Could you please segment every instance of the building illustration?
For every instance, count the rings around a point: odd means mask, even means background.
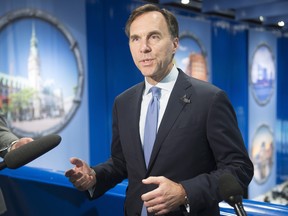
[[[48,118],[60,117],[64,115],[64,104],[63,95],[61,89],[58,87],[53,82],[41,79],[41,60],[38,47],[38,43],[35,26],[32,24],[32,32],[30,42],[30,46],[29,55],[27,59],[27,76],[15,76],[13,70],[4,72],[0,70],[0,108],[7,118],[9,122],[26,121],[30,121]]]

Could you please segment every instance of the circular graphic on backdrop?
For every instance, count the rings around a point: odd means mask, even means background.
[[[250,70],[250,85],[252,89],[252,93],[254,98],[258,104],[262,106],[267,104],[272,96],[274,90],[275,72],[275,65],[274,60],[271,49],[270,49],[268,45],[264,44],[260,44],[256,49],[252,58],[252,62]]]
[[[274,142],[273,135],[271,131],[267,125],[261,125],[257,130],[253,137],[252,144],[251,154],[253,165],[254,163],[254,177],[255,181],[259,184],[266,182],[266,181],[270,175],[272,170],[274,159],[273,157],[274,153]]]
[[[206,56],[206,52],[205,52],[203,47],[199,40],[192,34],[188,32],[185,32],[179,35],[179,47],[176,53],[174,58],[175,62],[176,65],[184,71],[188,75],[201,80],[207,81],[209,80],[207,67]]]
[[[27,136],[34,138],[49,134],[58,132],[65,127],[74,115],[80,104],[83,88],[84,74],[83,63],[78,45],[71,34],[65,27],[65,26],[54,17],[47,13],[37,9],[23,9],[10,12],[0,19],[0,109],[5,116],[13,132],[20,137]]]

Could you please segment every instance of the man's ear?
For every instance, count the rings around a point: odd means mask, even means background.
[[[179,38],[177,37],[176,36],[173,40],[173,46],[174,46],[173,50],[173,54],[175,54],[178,48],[179,44]]]

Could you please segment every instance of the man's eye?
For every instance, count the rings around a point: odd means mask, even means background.
[[[138,38],[134,37],[136,38],[131,38],[130,41],[132,42],[136,42],[140,39]]]
[[[156,42],[160,40],[160,36],[157,34],[153,34],[149,37],[149,41],[154,42]]]
[[[152,35],[151,38],[154,39],[159,39],[159,36],[157,35]]]

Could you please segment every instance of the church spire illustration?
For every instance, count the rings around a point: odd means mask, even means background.
[[[35,25],[33,23],[32,25],[32,33],[30,43],[30,51],[28,59],[28,78],[32,87],[36,89],[38,91],[40,90],[41,78],[41,72],[40,59],[38,49],[38,41],[36,35]]]
[[[34,22],[32,25],[32,33],[30,43],[30,51],[28,59],[28,79],[31,86],[35,91],[37,93],[34,95],[33,102],[33,117],[37,119],[41,117],[41,100],[38,93],[42,92],[41,91],[41,72],[40,59],[38,49],[38,41],[36,36],[36,32]]]
[[[58,130],[60,126],[62,126],[63,119],[70,110],[73,104],[73,97],[67,96],[65,98],[62,90],[63,86],[59,87],[59,83],[62,80],[57,80],[53,75],[52,66],[45,64],[45,61],[41,62],[41,56],[43,60],[47,60],[47,48],[49,51],[49,45],[54,43],[50,40],[40,31],[46,26],[40,22],[33,21],[25,26],[25,31],[29,31],[28,38],[23,37],[18,44],[22,43],[26,43],[23,52],[18,52],[19,58],[23,59],[26,64],[26,68],[20,67],[15,67],[16,69],[12,74],[10,70],[6,71],[0,71],[0,108],[7,117],[7,121],[11,124],[14,133],[20,136],[29,136],[34,137],[54,130]],[[7,59],[12,62],[12,60]]]

